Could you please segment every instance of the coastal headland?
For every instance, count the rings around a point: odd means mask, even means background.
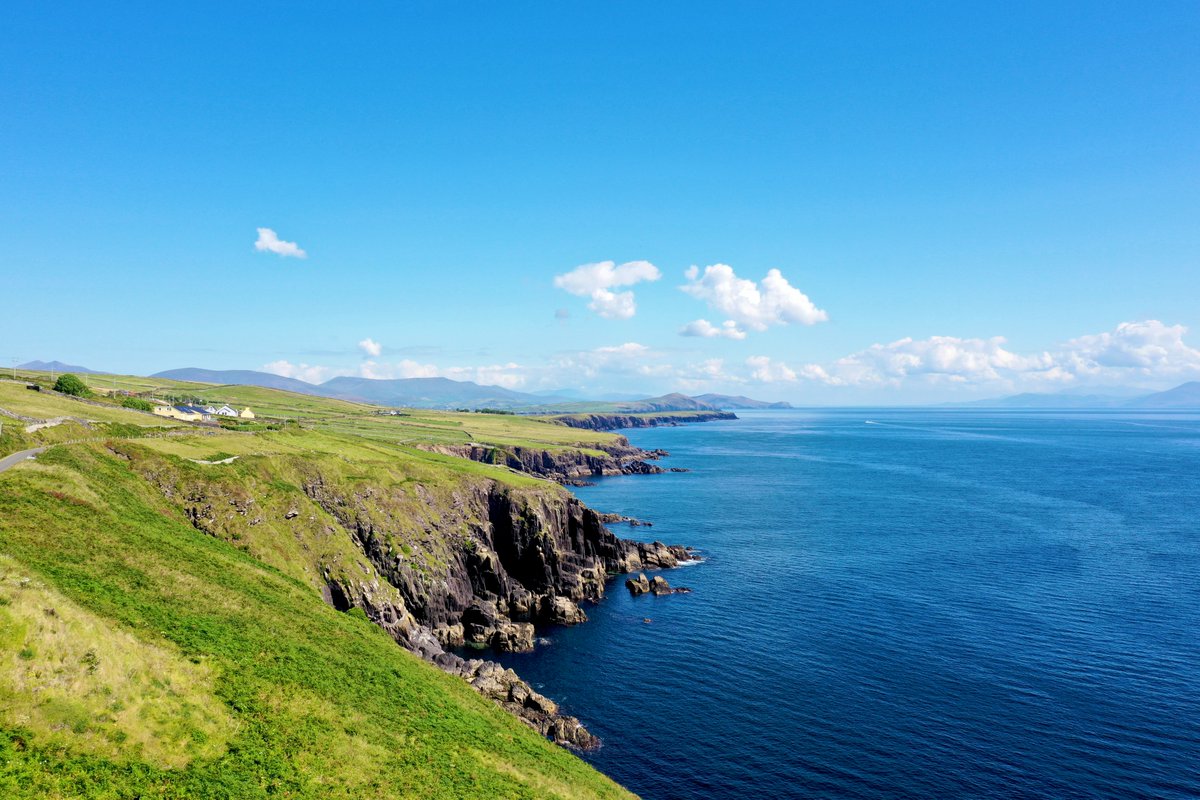
[[[24,424],[6,424],[0,434],[0,456],[41,446],[49,449],[7,473],[0,513],[4,554],[14,560],[10,574],[42,582],[50,592],[73,586],[75,601],[108,619],[124,619],[135,627],[158,626],[148,608],[193,587],[193,611],[239,617],[238,606],[209,609],[211,577],[165,560],[158,566],[174,576],[138,584],[139,610],[111,608],[111,571],[146,571],[145,549],[212,548],[253,573],[265,568],[312,599],[271,623],[301,638],[301,647],[320,652],[327,644],[305,638],[308,622],[294,629],[300,618],[326,618],[310,603],[371,624],[403,649],[453,677],[554,743],[585,750],[599,743],[581,722],[486,654],[535,648],[535,626],[583,624],[587,603],[601,601],[613,576],[669,568],[697,556],[682,545],[624,540],[605,527],[614,517],[590,509],[559,484],[589,477],[660,472],[664,451],[642,451],[607,429],[728,419],[726,411],[542,417],[386,409],[262,388],[119,378],[119,387],[84,400],[10,381],[0,382],[0,408]],[[125,393],[186,395],[255,409],[256,417],[197,424],[123,407]],[[221,676],[231,668],[187,627],[167,626],[152,636],[193,652]],[[42,742],[44,728],[64,758],[79,748],[49,721],[31,718],[30,742]],[[63,656],[56,646],[30,644],[30,667]],[[261,656],[271,662],[281,657],[268,646]],[[43,428],[39,421],[62,417],[62,423]],[[421,679],[409,691],[423,692]]]

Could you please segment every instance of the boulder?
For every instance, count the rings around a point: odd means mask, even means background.
[[[625,585],[629,590],[631,594],[635,596],[647,593],[651,590],[651,584],[644,573],[640,573],[634,578],[630,578],[625,581]]]
[[[494,602],[483,600],[474,603],[461,614],[464,643],[473,644],[484,644],[491,643],[496,633],[501,618]]]
[[[554,624],[573,625],[587,621],[587,616],[579,606],[571,599],[560,595],[543,597],[540,606],[541,617],[546,621]]]
[[[529,623],[519,623],[507,622],[499,624],[492,636],[491,644],[498,652],[526,652],[534,649],[534,626]]]
[[[552,720],[547,736],[556,743],[583,750],[595,749],[600,743],[599,739],[585,729],[576,717],[570,716],[557,716]]]
[[[507,602],[508,614],[513,620],[527,620],[534,611],[536,598],[528,589],[521,587],[510,591]]]

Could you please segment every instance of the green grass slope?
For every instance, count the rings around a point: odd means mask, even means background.
[[[137,474],[119,448],[94,442],[56,447],[0,476],[0,796],[16,798],[321,798],[404,797],[445,798],[629,797],[626,792],[568,752],[553,745],[465,685],[405,652],[359,613],[337,613],[306,583],[190,526],[164,495]],[[229,436],[210,451],[231,452],[235,438],[244,450],[258,435]],[[352,447],[330,434],[331,450]],[[279,448],[305,445],[278,436]]]

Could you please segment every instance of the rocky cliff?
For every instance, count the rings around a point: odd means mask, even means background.
[[[370,474],[348,475],[337,459],[306,457],[245,458],[217,469],[178,461],[122,444],[114,449],[166,497],[174,501],[195,528],[230,542],[310,584],[338,610],[360,609],[401,645],[443,669],[457,675],[555,741],[584,749],[598,743],[575,718],[567,716],[513,673],[481,658],[465,658],[457,652],[465,648],[505,651],[533,649],[535,624],[577,624],[588,619],[582,604],[603,598],[607,578],[616,574],[671,567],[690,557],[686,548],[620,539],[606,528],[602,517],[558,486],[540,482],[520,486],[474,473],[426,472],[393,463]],[[547,454],[548,463],[559,464],[558,458]]]
[[[664,450],[645,451],[632,446],[621,436],[617,442],[609,445],[592,445],[592,449],[576,449],[550,450],[517,446],[505,448],[479,444],[453,445],[425,445],[420,447],[429,451],[507,467],[514,470],[560,482],[570,482],[589,477],[608,476],[626,474],[652,474],[664,472],[662,468],[651,462],[669,454]]]
[[[602,431],[636,428],[642,428],[721,420],[736,420],[738,416],[730,411],[697,411],[681,413],[636,414],[600,413],[580,414],[549,417],[548,421],[572,427]]]

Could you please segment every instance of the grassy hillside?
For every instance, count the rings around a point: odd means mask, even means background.
[[[359,615],[337,613],[311,587],[218,539],[201,534],[131,470],[126,459],[97,443],[56,448],[0,477],[0,637],[5,643],[0,669],[0,795],[7,797],[619,797],[625,793],[575,757],[549,743],[465,685],[416,659]]]
[[[306,428],[396,444],[419,445],[480,443],[500,447],[529,447],[553,450],[580,449],[595,453],[597,447],[615,444],[619,438],[611,434],[573,429],[528,416],[407,409],[395,416],[394,409],[252,386],[218,386],[155,378],[92,375],[83,377],[96,394],[96,400],[104,403],[114,389],[152,394],[159,397],[184,396],[215,404],[228,403],[237,408],[250,407],[259,418],[245,428],[256,431],[270,423],[288,420]],[[115,405],[104,407],[51,394],[26,391],[23,384],[0,380],[0,408],[32,417],[79,416],[140,426],[181,427],[176,423],[123,409]],[[49,387],[50,373],[21,373],[17,375]],[[193,430],[213,432],[212,427],[184,426]]]
[[[506,469],[429,452],[416,445],[472,441],[564,448],[610,441],[606,435],[511,416],[419,412],[407,417],[377,416],[374,408],[243,387],[200,387],[215,399],[289,412],[299,422],[238,432],[178,423],[112,406],[94,405],[0,381],[0,408],[29,417],[75,416],[85,420],[31,433],[8,417],[0,443],[7,451],[72,439],[0,475],[0,796],[18,798],[231,797],[628,797],[627,793],[567,751],[549,742],[466,684],[409,654],[358,610],[342,614],[323,601],[320,590],[329,573],[371,588],[377,600],[387,601],[389,588],[349,538],[329,534],[337,524],[298,488],[314,470],[340,492],[389,491],[383,512],[399,515],[392,542],[410,558],[436,559],[425,519],[471,486],[498,481],[523,492],[562,492],[561,488]],[[198,463],[233,457],[227,464]]]

